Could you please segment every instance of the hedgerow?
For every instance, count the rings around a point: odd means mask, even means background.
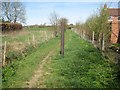
[[[2,31],[5,32],[17,30],[21,30],[22,28],[22,24],[18,23],[3,23],[1,24],[2,28]]]

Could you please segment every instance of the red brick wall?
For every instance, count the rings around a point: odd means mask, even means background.
[[[111,43],[117,43],[118,39],[119,35],[118,37],[119,33],[118,21],[118,17],[113,17],[112,20],[113,20],[112,23],[112,28],[111,39]]]
[[[119,33],[118,42],[120,45],[120,20],[119,22],[119,27],[118,25],[119,29]]]

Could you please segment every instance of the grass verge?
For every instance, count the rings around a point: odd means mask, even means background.
[[[2,69],[3,76],[2,79],[3,88],[20,88],[24,87],[25,83],[24,82],[30,79],[32,76],[34,72],[34,70],[36,70],[40,61],[42,61],[45,56],[47,56],[48,53],[57,45],[59,41],[59,37],[54,39],[53,39],[47,42],[48,43],[43,43],[42,45],[40,44],[32,53],[28,55],[24,58],[18,61],[18,60],[15,61],[10,65]]]
[[[65,47],[65,54],[64,58],[61,57],[59,53],[58,54],[56,57],[52,58],[51,63],[48,65],[46,65],[46,71],[47,71],[51,74],[46,75],[45,78],[44,83],[45,83],[47,88],[116,88],[120,86],[115,82],[114,83],[115,75],[116,74],[113,74],[114,69],[112,68],[110,63],[103,57],[101,53],[98,49],[94,48],[92,44],[80,38],[74,33],[72,31],[68,31],[66,32]]]

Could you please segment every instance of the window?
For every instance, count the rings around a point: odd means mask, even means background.
[[[120,16],[118,16],[118,20],[120,20]]]
[[[110,17],[107,19],[112,20],[112,16],[108,16]]]

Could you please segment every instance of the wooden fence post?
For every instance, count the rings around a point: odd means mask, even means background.
[[[60,52],[62,56],[63,58],[64,56],[64,33],[65,27],[63,22],[61,22],[61,52]]]
[[[30,46],[30,39],[28,37],[28,43]]]
[[[50,32],[48,30],[48,41],[50,38]]]
[[[54,32],[52,32],[52,38],[54,38]]]
[[[32,37],[33,42],[33,46],[35,46],[35,38],[33,33],[33,39]]]
[[[92,44],[94,44],[94,32],[93,30],[92,39]]]
[[[46,31],[45,32],[45,40],[48,41],[48,39]]]
[[[6,42],[5,40],[4,47],[4,51],[3,62],[3,66],[5,66],[6,58]]]
[[[105,49],[105,45],[104,38],[104,32],[102,35],[102,51],[106,50]]]
[[[41,32],[41,42],[43,43],[44,42],[43,35],[44,35],[42,30]]]
[[[83,39],[85,39],[85,31],[83,31]]]
[[[101,51],[101,33],[99,33],[98,45],[98,46]]]

